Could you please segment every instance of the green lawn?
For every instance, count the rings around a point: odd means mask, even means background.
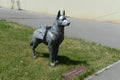
[[[17,24],[18,23],[9,22],[1,20],[0,23],[0,80],[62,80],[61,75],[66,72],[78,66],[83,65],[87,67],[87,71],[83,74],[80,75],[73,80],[84,80],[82,79],[90,75],[114,62],[118,61],[120,58],[120,50],[118,50],[103,46],[99,44],[88,42],[87,42],[84,40],[79,39],[69,38],[66,37],[62,44],[61,44],[59,52],[59,64],[55,67],[50,67],[48,49],[46,48],[48,47],[43,44],[39,45],[37,48],[37,59],[32,59],[31,50],[31,46],[30,48],[29,43],[31,39],[32,34],[35,29],[25,26]]]

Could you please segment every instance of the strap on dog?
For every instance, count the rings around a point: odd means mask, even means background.
[[[44,34],[43,40],[47,39],[46,38],[46,34],[47,35],[49,29],[50,31],[51,27],[52,26],[48,26],[47,28],[46,26],[45,36]]]

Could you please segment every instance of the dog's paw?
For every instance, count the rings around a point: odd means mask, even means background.
[[[33,59],[36,59],[38,57],[35,55],[34,54]]]
[[[51,62],[50,65],[51,67],[55,67],[56,63],[54,62],[55,63]]]
[[[60,61],[56,60],[55,63],[56,64]]]
[[[51,67],[57,66],[56,65],[58,62],[58,60],[55,61],[50,63]]]

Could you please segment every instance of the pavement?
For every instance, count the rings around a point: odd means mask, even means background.
[[[119,61],[115,63],[106,67],[99,71],[94,74],[95,75],[90,76],[84,80],[120,80],[120,61]]]
[[[81,19],[68,17],[69,21],[70,19],[71,25],[65,29],[65,35],[69,37],[72,37],[84,39],[87,41],[100,43],[100,44],[114,48],[119,49],[120,49],[120,24],[106,23],[94,21]],[[2,8],[0,8],[0,19],[3,19],[19,23],[25,25],[26,25],[37,28],[41,25],[52,25],[55,19],[56,15],[52,15],[43,13],[38,13],[27,11],[21,11],[8,9]],[[86,80],[120,80],[120,75],[119,77],[120,71],[120,61],[117,62],[99,71],[93,75],[85,79]],[[70,16],[66,14],[68,13],[65,14],[68,16]]]

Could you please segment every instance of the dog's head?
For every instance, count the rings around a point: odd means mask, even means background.
[[[57,20],[58,25],[63,26],[69,26],[70,24],[70,23],[66,18],[65,14],[65,10],[61,11],[59,9],[57,16],[56,20]]]

